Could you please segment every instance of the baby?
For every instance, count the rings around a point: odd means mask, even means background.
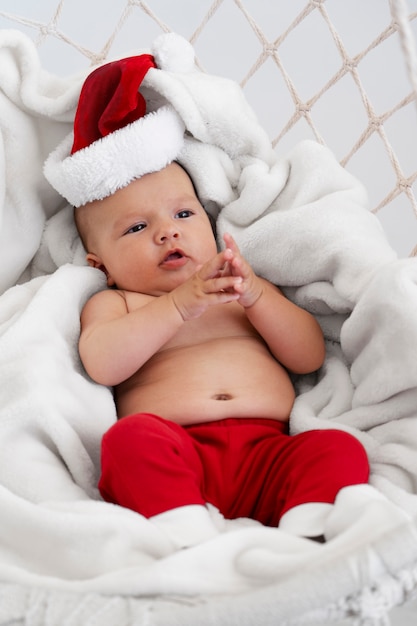
[[[179,163],[173,162],[161,170],[146,174],[105,198],[86,203],[75,210],[76,223],[87,252],[87,262],[105,273],[109,289],[99,292],[86,303],[81,318],[80,356],[87,372],[96,382],[113,387],[119,420],[104,437],[102,448],[102,474],[99,486],[104,499],[141,513],[167,532],[176,548],[193,545],[217,534],[210,504],[228,519],[244,517],[300,535],[312,537],[323,535],[324,521],[339,490],[346,486],[368,482],[369,467],[364,448],[354,437],[340,430],[314,431],[288,436],[288,421],[296,395],[288,372],[300,374],[316,371],[323,363],[325,352],[323,336],[314,317],[287,299],[278,288],[256,275],[242,256],[232,236],[224,235],[224,249],[219,253],[210,221],[197,196],[191,179]]]

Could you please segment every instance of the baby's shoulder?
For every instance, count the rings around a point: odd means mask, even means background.
[[[124,301],[127,311],[129,312],[141,307],[153,300],[154,300],[156,296],[145,294],[139,292],[135,292],[123,290],[115,290],[119,297]]]
[[[87,305],[92,303],[95,304],[106,302],[125,302],[126,298],[124,292],[120,290],[116,289],[106,288],[93,294],[86,303]]]
[[[144,294],[116,289],[108,288],[94,294],[86,303],[82,312],[82,320],[93,320],[97,321],[119,317],[143,306],[154,297]]]

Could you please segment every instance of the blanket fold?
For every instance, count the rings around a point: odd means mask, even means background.
[[[42,69],[36,48],[28,37],[16,30],[2,30],[0,34],[0,64],[2,69],[0,83],[0,131],[1,135],[0,158],[0,293],[15,283],[27,266],[39,247],[45,222],[57,210],[57,197],[45,180],[42,170],[44,161],[63,134],[69,132],[71,126],[80,88],[81,76],[64,78],[51,75]]]
[[[257,273],[283,288],[287,296],[317,316],[326,337],[327,357],[320,373],[295,379],[297,396],[291,418],[292,432],[332,427],[349,430],[365,444],[371,463],[371,482],[384,497],[363,507],[349,529],[324,546],[239,520],[228,522],[216,517],[221,531],[218,539],[176,554],[166,537],[142,516],[101,501],[97,490],[101,436],[117,418],[111,391],[90,381],[78,357],[79,314],[87,298],[106,285],[100,271],[87,267],[69,208],[42,178],[43,163],[50,150],[68,134],[83,77],[60,79],[42,71],[33,44],[17,31],[0,31],[0,123],[2,157],[0,163],[0,268],[0,479],[0,580],[15,585],[47,586],[54,590],[144,596],[151,594],[240,594],[244,592],[293,589],[303,580],[311,588],[310,601],[327,590],[326,603],[417,563],[416,517],[417,457],[417,322],[417,260],[399,259],[389,245],[377,218],[370,212],[364,186],[340,166],[327,148],[310,141],[300,143],[287,155],[276,154],[238,87],[229,81],[205,75],[188,62],[177,71],[174,56],[168,67],[148,72],[146,88],[156,102],[168,101],[182,118],[187,129],[186,144],[180,160],[190,172],[207,211],[216,217],[220,246],[224,232],[230,232]],[[176,36],[169,38],[168,49],[185,46]],[[292,599],[282,594],[283,616]]]

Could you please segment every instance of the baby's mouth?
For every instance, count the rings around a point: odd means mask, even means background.
[[[164,258],[161,264],[163,266],[171,268],[175,268],[180,267],[186,263],[187,258],[183,251],[179,249],[175,249],[168,252],[168,253]]]
[[[164,260],[164,262],[167,262],[179,259],[183,257],[184,256],[182,253],[182,252],[175,250],[167,255],[167,256]]]

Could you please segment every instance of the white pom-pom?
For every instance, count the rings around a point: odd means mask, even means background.
[[[191,72],[194,68],[195,53],[192,45],[183,37],[175,33],[164,33],[156,38],[152,45],[152,53],[155,59],[158,68],[164,70],[174,72]]]

